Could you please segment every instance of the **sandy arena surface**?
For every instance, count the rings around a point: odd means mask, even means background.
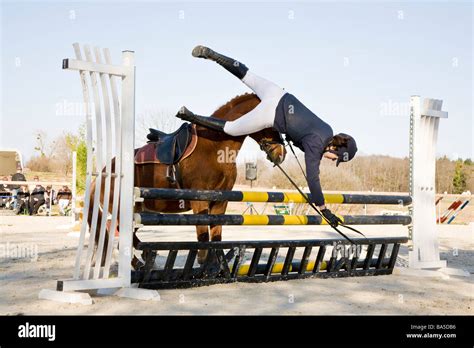
[[[38,299],[40,289],[55,289],[57,279],[71,279],[78,236],[71,235],[70,218],[56,217],[32,217],[0,216],[0,315],[34,314],[156,314],[160,315],[189,314],[295,315],[372,314],[414,315],[473,314],[474,274],[474,225],[439,225],[439,240],[443,259],[447,260],[450,267],[461,268],[471,273],[470,277],[449,276],[449,279],[400,275],[334,279],[310,279],[260,284],[235,283],[180,290],[160,290],[161,301],[154,302],[125,299],[112,296],[93,296],[94,305],[89,306],[57,303]],[[224,240],[257,239],[328,238],[337,236],[326,227],[290,226],[232,227],[224,227]],[[194,227],[148,228],[141,233],[142,238],[148,240],[175,240],[178,234],[180,240],[195,240]],[[361,230],[368,236],[404,236],[408,232],[405,226],[360,226]],[[29,255],[11,255],[19,246],[29,251]],[[400,253],[402,257],[407,257],[407,249],[402,246]]]

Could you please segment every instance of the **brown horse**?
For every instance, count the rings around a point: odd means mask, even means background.
[[[180,169],[182,180],[182,188],[191,189],[228,190],[233,188],[237,176],[236,157],[244,141],[247,136],[235,137],[197,125],[196,129],[198,140],[194,151],[180,162]],[[137,211],[176,213],[188,211],[192,209],[194,214],[225,214],[227,202],[190,201],[184,202],[160,200],[146,200],[142,203],[138,203],[136,207]],[[135,164],[135,175],[134,182],[136,187],[169,188],[176,188],[166,177],[167,166],[159,163],[148,163],[144,164]],[[260,100],[255,94],[244,94],[234,98],[214,112],[211,116],[228,121],[233,121],[252,110],[259,104]],[[265,150],[273,162],[281,163],[286,155],[286,151],[279,133],[273,127],[248,135],[253,139]],[[196,226],[197,241],[222,241],[222,226],[217,225],[208,226]],[[206,257],[206,251],[199,251],[198,256],[198,262],[203,263]],[[92,215],[91,208],[88,221],[90,225]],[[138,239],[134,234],[134,243],[138,243]],[[103,186],[102,188],[101,202],[103,202]],[[109,206],[112,206],[112,194]],[[97,230],[96,237],[100,234]],[[104,245],[107,245],[107,239]]]

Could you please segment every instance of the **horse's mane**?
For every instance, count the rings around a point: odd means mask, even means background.
[[[239,95],[233,98],[229,101],[223,105],[218,108],[212,115],[214,117],[220,118],[227,114],[229,111],[237,105],[244,102],[254,99],[260,100],[256,94],[252,93],[244,93],[246,94]]]
[[[233,120],[237,119],[260,103],[260,99],[255,93],[245,93],[237,96],[218,108],[212,115],[213,117],[226,120]],[[235,137],[230,136],[223,132],[215,131],[202,126],[198,126],[199,136],[206,137],[207,133],[211,133],[211,139],[215,140],[225,138],[225,139],[229,138],[235,139]],[[279,142],[281,138],[280,134],[273,128],[268,128],[254,134],[260,133],[259,137],[264,136],[271,140],[275,140]],[[235,111],[231,116],[230,112],[239,105],[247,103],[250,106],[255,105],[251,108],[245,107]],[[241,138],[244,139],[245,135]]]

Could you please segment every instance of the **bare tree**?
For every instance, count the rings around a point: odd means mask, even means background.
[[[142,144],[147,141],[146,135],[148,134],[150,128],[158,129],[164,132],[171,132],[177,129],[182,122],[181,120],[177,118],[169,112],[162,110],[152,110],[150,111],[146,111],[138,115],[137,116],[136,135],[137,143],[141,145]]]

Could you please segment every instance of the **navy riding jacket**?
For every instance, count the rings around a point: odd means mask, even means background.
[[[319,175],[320,171],[319,168],[321,159],[325,149],[329,144],[333,136],[333,131],[331,127],[312,112],[294,96],[286,92],[277,105],[274,123],[273,127],[281,133],[286,134],[288,139],[305,153],[306,172],[308,184],[311,194],[311,202],[319,206],[324,205],[324,198],[321,187]]]

